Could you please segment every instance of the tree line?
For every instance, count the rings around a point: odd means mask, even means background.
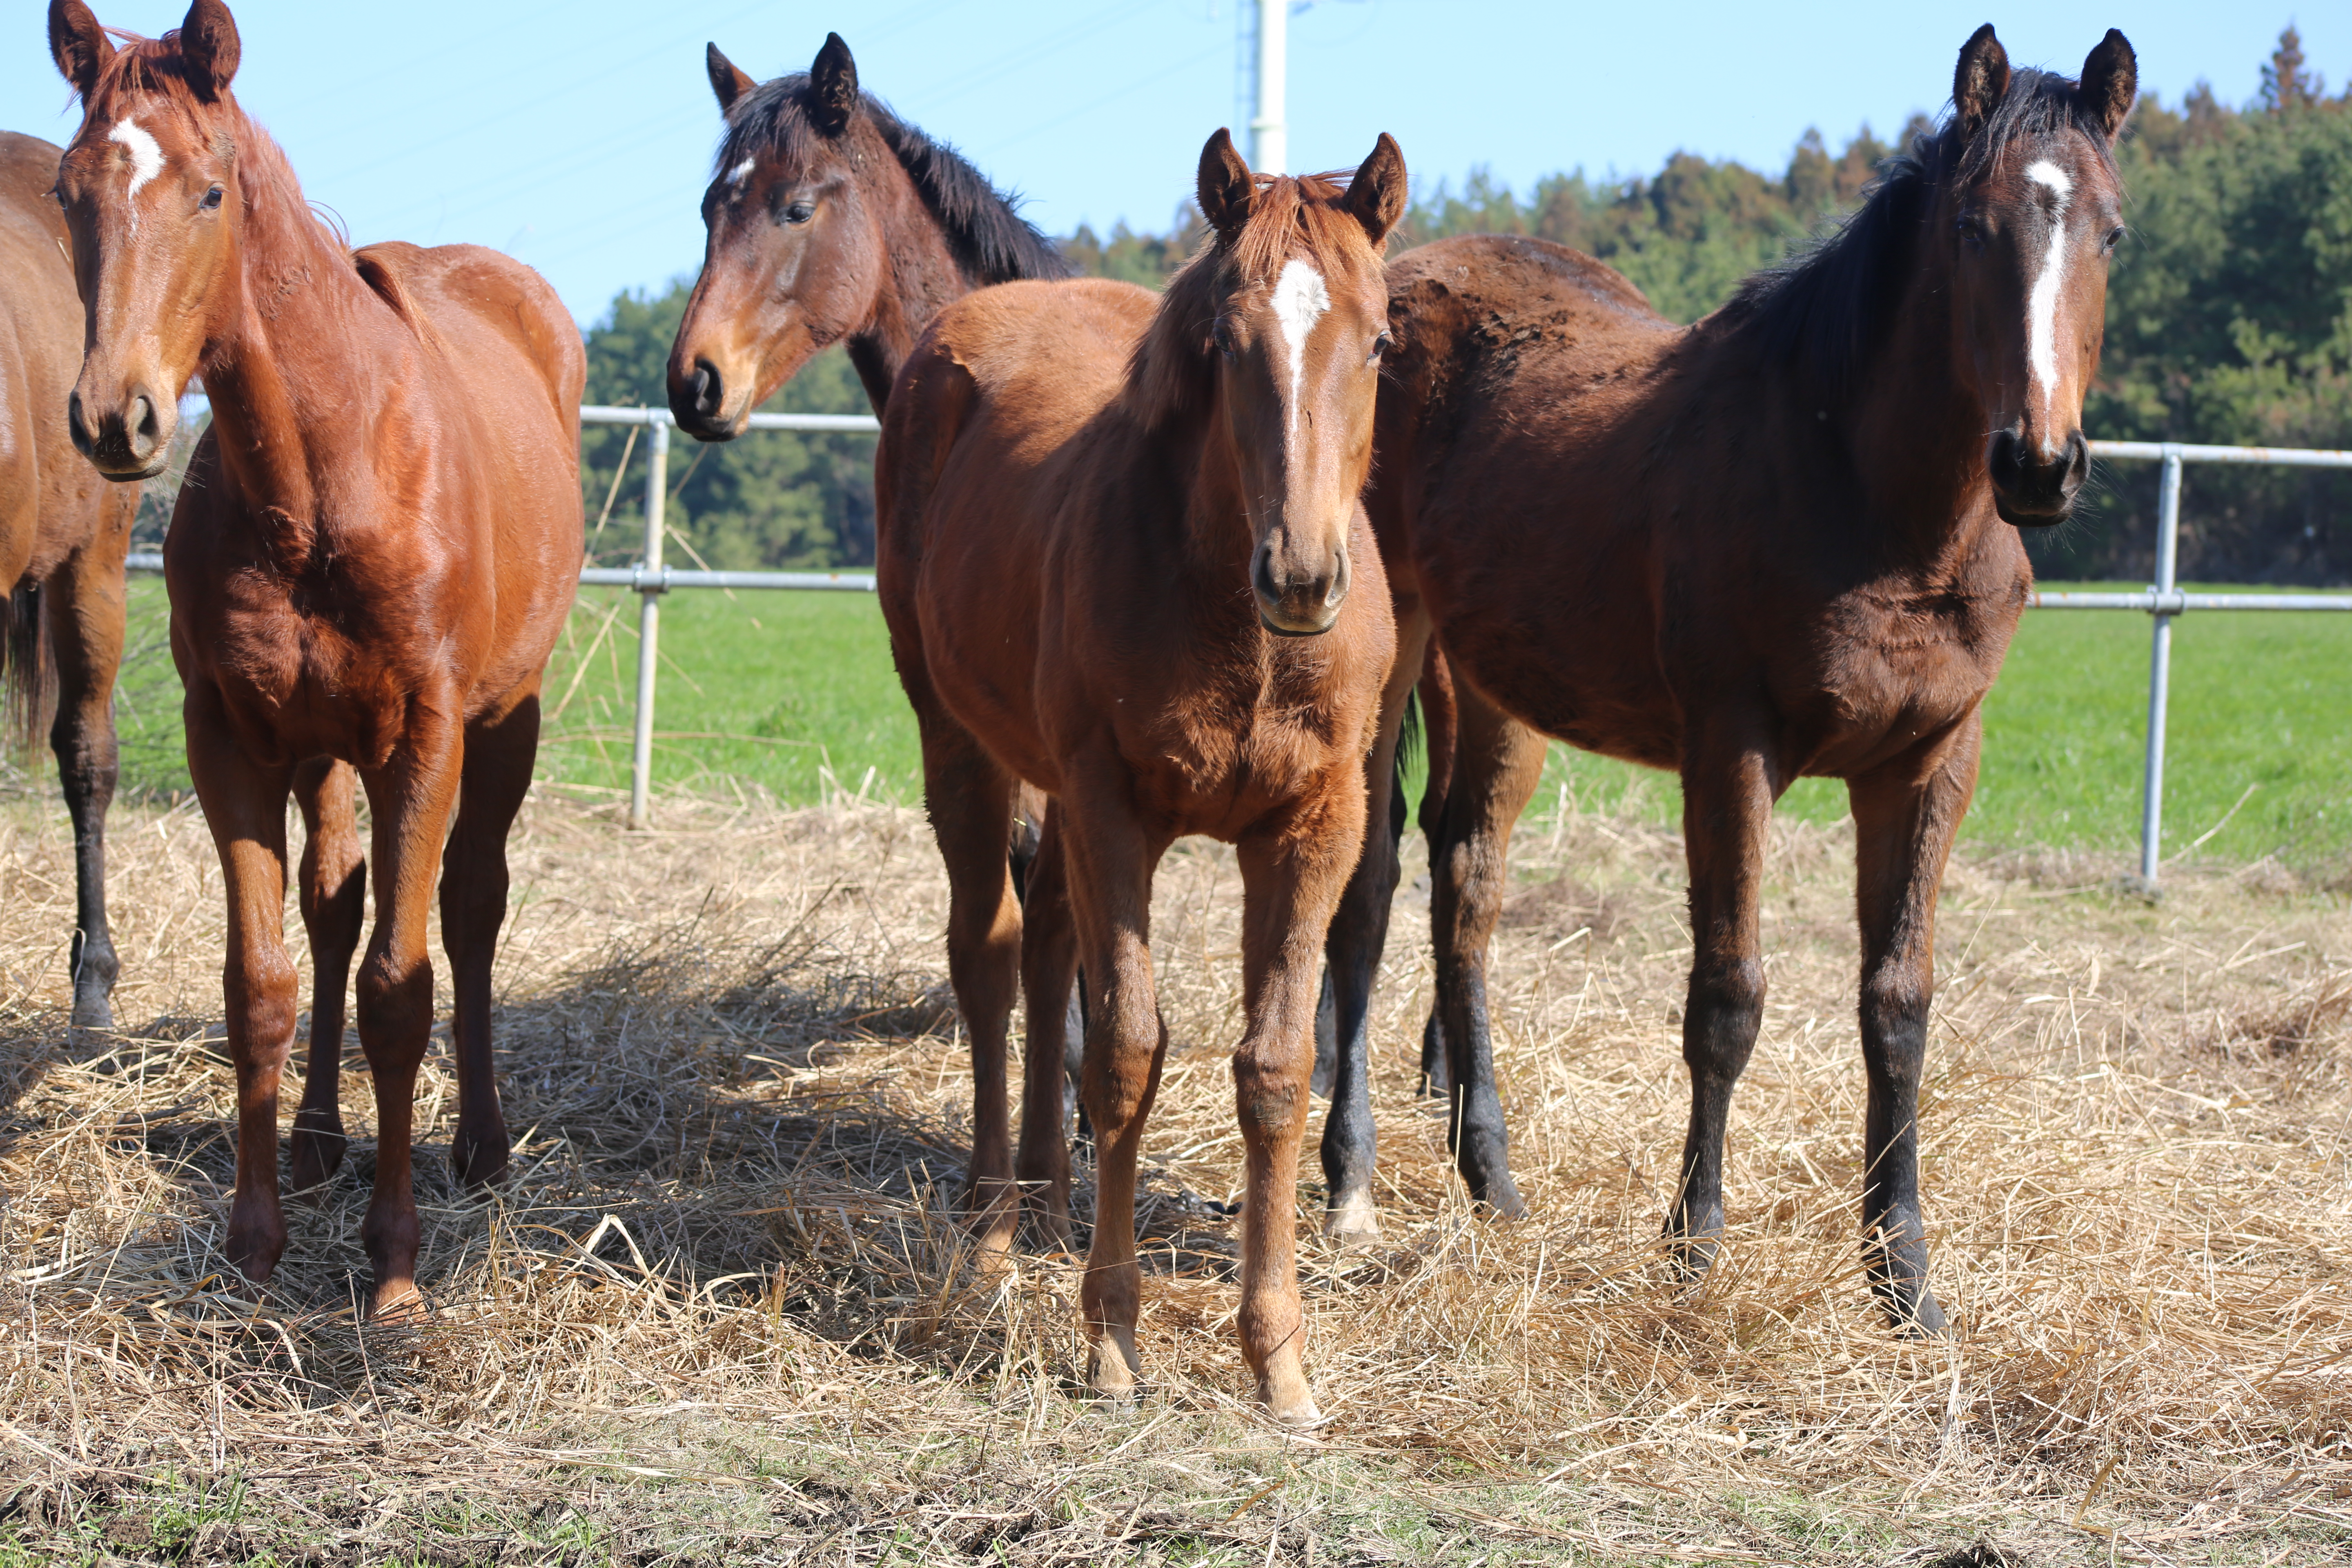
[[[2104,362],[2084,417],[2095,437],[2352,447],[2352,90],[2330,97],[2288,27],[2263,69],[2259,98],[2233,109],[2201,83],[2176,106],[2144,98],[2118,151],[2131,227],[2112,268]],[[1882,160],[1928,126],[1917,116],[1888,144],[1864,127],[1835,153],[1810,129],[1777,174],[1677,152],[1654,174],[1596,181],[1580,170],[1544,176],[1524,196],[1481,168],[1417,195],[1391,250],[1469,233],[1528,234],[1586,250],[1624,273],[1666,317],[1689,322],[1721,304],[1746,275],[1813,241],[1856,203]],[[870,438],[776,432],[719,447],[673,448],[669,517],[677,541],[713,567],[810,568],[869,564],[874,557]],[[2192,467],[2184,500],[2180,575],[2189,580],[2317,584],[2352,582],[2352,477],[2321,471]],[[2044,576],[2144,579],[2152,572],[2156,482],[2151,465],[2110,465],[2076,521],[2029,541]],[[625,292],[588,332],[590,402],[660,404],[665,360],[691,283],[682,278],[660,292]],[[629,437],[620,429],[593,426],[585,435],[583,481],[596,554],[611,561],[633,556],[641,538],[642,440],[618,492],[611,488]],[[1060,243],[1079,270],[1158,287],[1195,248],[1202,226],[1187,205],[1164,233],[1081,227]],[[805,412],[866,412],[863,391],[838,349],[816,359],[767,406]]]

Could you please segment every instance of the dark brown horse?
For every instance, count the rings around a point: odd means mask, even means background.
[[[298,980],[284,946],[285,805],[291,790],[309,824],[299,897],[316,963],[309,1079],[292,1151],[298,1186],[323,1179],[343,1152],[336,1094],[346,979],[360,931],[365,868],[354,817],[354,776],[369,794],[378,917],[356,984],[358,1028],[376,1089],[379,1157],[363,1237],[373,1267],[375,1311],[414,1309],[418,1226],[411,1184],[412,1100],[436,1010],[425,923],[439,859],[444,943],[454,966],[460,1108],[452,1163],[469,1184],[496,1178],[509,1152],[490,1061],[490,970],[508,885],[504,839],[531,777],[543,665],[572,601],[583,545],[576,444],[585,356],[571,318],[536,273],[481,247],[378,245],[352,254],[312,216],[283,156],[231,97],[240,39],[221,0],[195,0],[176,33],[117,47],[80,0],[51,0],[51,50],[86,110],[58,175],[86,314],[87,350],[70,413],[77,443],[106,474],[133,479],[162,463],[178,393],[199,369],[213,404],[165,543],[173,656],[183,679],[190,771],[222,859],[227,900],[226,1026],[238,1083],[237,1176],[226,1250],[250,1279],[267,1280],[287,1243],[277,1169],[278,1082],[296,1033]]]
[[[1291,1215],[1297,1148],[1306,1116],[1318,952],[1364,829],[1364,755],[1386,708],[1400,709],[1387,584],[1358,497],[1369,467],[1385,290],[1377,257],[1406,195],[1402,157],[1385,136],[1349,183],[1254,177],[1221,131],[1202,151],[1198,195],[1216,237],[1160,297],[1108,280],[1003,285],[944,310],[909,359],[888,405],[877,465],[880,589],[898,668],[921,727],[928,802],[951,881],[949,955],[976,1068],[975,1150],[970,1203],[991,1247],[1010,1243],[1015,1204],[1005,1092],[1006,1027],[1019,985],[1033,998],[1019,1174],[1049,1231],[1066,1229],[1068,1174],[1059,1084],[1060,1002],[1081,954],[1089,994],[1084,1090],[1098,1148],[1096,1223],[1082,1299],[1092,1386],[1117,1396],[1134,1388],[1139,1282],[1132,1233],[1136,1161],[1165,1051],[1149,953],[1149,898],[1155,865],[1177,836],[1200,832],[1237,843],[1244,883],[1244,1034],[1234,1059],[1247,1168],[1240,1337],[1264,1400],[1279,1418],[1316,1418],[1303,1368]],[[1019,780],[1053,795],[1055,806],[1033,883],[1027,942],[1002,851]]]
[[[110,1027],[110,994],[120,968],[109,932],[104,879],[104,818],[118,776],[110,700],[125,635],[124,562],[139,498],[136,485],[112,485],[74,452],[66,417],[68,395],[81,357],[80,318],[65,223],[54,192],[60,150],[44,141],[0,132],[0,653],[22,739],[28,744],[52,696],[58,704],[49,736],[75,834],[78,916],[69,953],[75,1026]]]
[[[1058,251],[960,154],[900,120],[859,87],[855,60],[840,37],[830,33],[808,71],[756,84],[712,44],[707,47],[707,72],[727,123],[713,177],[703,198],[707,254],[667,363],[668,401],[680,427],[706,442],[740,435],[746,417],[819,351],[842,340],[878,415],[911,345],[941,308],[980,287],[1024,279],[1064,279],[1071,271]]]
[[[2134,53],[2116,31],[2089,54],[2080,82],[2011,66],[1989,26],[1960,52],[1951,116],[1895,163],[1843,231],[1806,258],[1750,281],[1729,306],[1686,330],[1667,323],[1618,275],[1586,256],[1531,240],[1462,239],[1409,252],[1390,268],[1393,367],[1382,395],[1373,515],[1401,592],[1400,652],[1411,658],[1431,625],[1464,689],[1459,748],[1433,858],[1440,1005],[1454,1092],[1453,1134],[1461,1170],[1476,1197],[1516,1213],[1486,1026],[1483,955],[1504,887],[1504,847],[1541,766],[1543,734],[1682,776],[1695,952],[1682,1030],[1694,1100],[1669,1236],[1693,1272],[1710,1265],[1723,1225],[1722,1151],[1730,1095],[1757,1039],[1764,993],[1758,906],[1764,836],[1775,799],[1799,775],[1845,779],[1856,827],[1865,1121],[1864,1246],[1874,1286],[1894,1322],[1933,1331],[1945,1321],[1928,1284],[1915,1123],[1928,1028],[1936,892],[1978,771],[1980,710],[2032,586],[2020,531],[2063,520],[2086,471],[2079,410],[2101,347],[2106,259],[2121,231],[2113,142],[2135,99]],[[1360,1007],[1393,870],[1370,853],[1334,934],[1360,943],[1339,973],[1345,1007]]]

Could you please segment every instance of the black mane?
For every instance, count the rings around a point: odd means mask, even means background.
[[[1989,171],[2016,139],[2079,130],[2112,169],[2112,155],[2095,111],[2068,78],[2031,68],[2017,69],[2001,101],[1972,136],[1963,136],[1953,115],[1915,140],[1908,150],[1884,162],[1861,206],[1804,253],[1750,276],[1723,311],[1727,326],[1758,335],[1768,361],[1792,365],[1829,401],[1842,403],[1859,381],[1873,352],[1885,339],[1934,195],[1948,179],[1973,180]]]
[[[976,287],[1024,279],[1060,279],[1073,270],[1055,246],[1016,212],[1017,195],[999,194],[981,173],[950,145],[903,121],[872,94],[861,94],[865,114],[921,194],[967,280]],[[794,73],[765,82],[743,95],[730,115],[716,163],[722,171],[761,153],[805,157],[824,137],[805,111],[808,73]]]

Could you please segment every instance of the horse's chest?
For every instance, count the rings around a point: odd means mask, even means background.
[[[1782,707],[1796,713],[1826,763],[1884,755],[1963,721],[1981,700],[1998,672],[2014,621],[1977,597],[1923,594],[1859,598],[1832,605],[1805,656],[1783,663]]]
[[[1337,732],[1345,724],[1340,703],[1310,698],[1286,700],[1277,688],[1249,702],[1237,692],[1209,689],[1187,695],[1126,729],[1122,748],[1137,781],[1139,802],[1181,832],[1232,836],[1255,820],[1322,787],[1332,769]]]
[[[216,690],[241,748],[258,759],[292,760],[307,756],[336,755],[363,767],[382,765],[398,731],[403,692],[337,623],[303,613],[283,601],[235,606],[188,631],[195,660]]]

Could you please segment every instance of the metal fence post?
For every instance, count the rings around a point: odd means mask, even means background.
[[[637,830],[649,826],[649,794],[658,648],[658,628],[666,502],[667,466],[671,425],[666,412],[656,411],[651,418],[651,441],[645,504],[645,531],[639,590],[641,595],[639,658],[635,721],[631,802],[627,826]]]
[[[2159,605],[2154,612],[2145,774],[2140,881],[2144,891],[2157,892],[2158,879],[2172,613]],[[2176,591],[2178,534],[2184,456],[2178,442],[2164,444],[2158,524],[2156,592],[2168,596]]]

